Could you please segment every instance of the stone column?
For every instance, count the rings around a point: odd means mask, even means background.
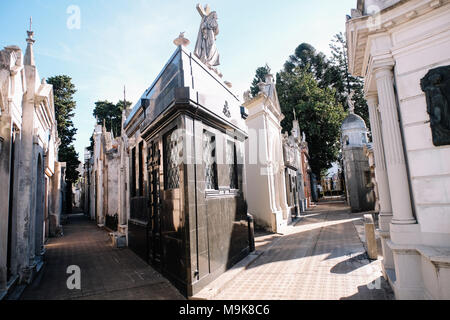
[[[389,185],[393,213],[392,224],[398,224],[402,225],[415,224],[416,221],[412,214],[412,211],[405,157],[403,148],[397,106],[397,102],[394,89],[392,65],[386,65],[376,69],[375,73],[378,95],[380,104],[379,107],[381,116],[382,126],[381,133],[382,133]]]
[[[374,147],[375,169],[375,174],[378,187],[379,203],[380,207],[379,218],[379,232],[381,239],[383,258],[382,266],[386,277],[386,269],[393,269],[394,265],[393,254],[386,242],[390,239],[389,226],[393,217],[390,191],[385,156],[383,140],[380,117],[378,110],[378,97],[376,92],[371,92],[366,95],[366,99],[368,104],[369,109],[370,121]]]
[[[370,121],[374,147],[375,169],[376,178],[378,186],[380,213],[379,217],[380,221],[380,229],[383,231],[389,231],[389,224],[392,219],[392,208],[388,177],[385,159],[383,140],[380,120],[378,112],[378,97],[376,93],[372,92],[367,95],[366,97],[369,109]]]
[[[273,214],[280,210],[277,206],[275,195],[274,174],[273,167],[271,163],[271,159],[269,155],[269,130],[267,116],[264,112],[263,117],[264,126],[262,130],[259,130],[259,147],[258,145],[259,153],[259,164],[261,164],[261,170],[265,165],[267,169],[265,173],[267,175],[269,187],[269,193],[271,206],[271,210]],[[260,174],[264,174],[261,171]],[[275,220],[276,223],[276,217]]]
[[[278,191],[279,189],[278,196],[281,205],[281,209],[283,213],[283,217],[289,219],[290,208],[287,203],[287,193],[285,179],[284,168],[285,170],[283,155],[283,149],[282,142],[283,140],[281,132],[281,127],[278,127],[278,132],[276,144],[276,149],[277,153],[275,157],[277,165],[277,173]]]

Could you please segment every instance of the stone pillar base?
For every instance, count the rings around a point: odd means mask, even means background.
[[[31,283],[36,276],[40,271],[44,265],[43,258],[44,257],[36,257],[33,263],[30,265],[26,267],[22,268],[21,272],[20,273],[20,278],[19,282],[23,284],[31,284]]]
[[[52,237],[56,237],[61,236],[63,232],[62,230],[62,226],[59,224],[58,217],[56,214],[50,214],[49,217],[49,235]]]
[[[281,211],[273,212],[272,215],[272,229],[271,231],[275,233],[282,233],[286,227],[287,225],[287,220],[283,218],[284,214],[284,212],[280,210]]]
[[[390,225],[390,233],[392,242],[397,245],[402,244],[408,245],[419,244],[421,243],[421,235],[420,228],[419,224],[397,224],[393,222]]]
[[[118,228],[118,232],[119,232],[125,235],[126,239],[126,246],[128,246],[128,225],[124,224],[123,225],[119,225]]]
[[[388,245],[387,246],[387,241],[391,240],[390,239],[390,232],[388,231],[377,230],[381,240],[383,258],[382,263],[383,269],[394,269],[394,260],[392,251]],[[386,274],[385,277],[386,279]]]
[[[378,216],[379,228],[381,230],[387,232],[389,232],[390,229],[390,225],[392,221],[392,216],[393,218],[392,212],[390,213],[380,212]]]
[[[391,241],[386,242],[393,252],[394,257],[396,274],[392,285],[397,299],[450,299],[450,247],[438,247],[418,245],[395,244]]]
[[[386,241],[393,253],[395,268],[395,280],[393,283],[393,289],[397,300],[424,299],[424,295],[421,265],[421,258],[419,253],[415,250],[413,246],[409,246],[397,245],[391,241]]]

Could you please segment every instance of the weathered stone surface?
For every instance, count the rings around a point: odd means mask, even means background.
[[[52,85],[46,83],[45,79],[40,80],[33,53],[34,31],[28,30],[27,49],[24,57],[19,46],[9,46],[0,51],[0,136],[1,143],[0,162],[0,179],[2,186],[0,194],[0,292],[6,290],[6,283],[19,277],[21,282],[29,283],[41,267],[44,253],[44,242],[59,226],[59,217],[62,212],[62,202],[64,186],[60,183],[64,178],[64,173],[57,170],[60,164],[57,160],[58,149],[60,142],[57,133]]]
[[[370,259],[375,260],[379,259],[378,258],[378,251],[376,238],[375,233],[375,225],[373,217],[371,214],[364,215],[365,238],[367,249],[367,253]]]

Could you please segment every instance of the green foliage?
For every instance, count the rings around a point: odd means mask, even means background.
[[[337,94],[336,99],[343,104],[345,109],[348,110],[347,97],[350,93],[352,89],[355,93],[352,100],[355,102],[355,113],[361,116],[370,130],[370,121],[367,103],[364,97],[364,84],[362,79],[351,75],[348,68],[347,47],[346,39],[342,33],[338,33],[334,37],[330,45],[332,52],[331,67],[329,82],[336,91]]]
[[[294,73],[296,66],[312,74],[320,87],[323,88],[329,86],[328,75],[331,66],[326,57],[323,53],[317,52],[315,48],[309,44],[305,43],[301,43],[295,50],[295,54],[290,56],[288,61],[284,64],[284,71],[290,73]]]
[[[334,36],[330,45],[331,51],[331,59],[328,59],[322,52],[317,52],[315,48],[309,44],[305,43],[300,44],[295,50],[295,54],[290,56],[284,67],[284,72],[293,72],[296,66],[313,74],[320,88],[325,88],[329,87],[335,89],[335,100],[343,105],[345,110],[348,110],[347,97],[353,89],[355,92],[353,98],[355,105],[355,113],[361,116],[365,121],[370,129],[370,124],[367,104],[364,96],[362,79],[351,75],[348,70],[347,47],[346,39],[342,33],[339,33]]]
[[[77,170],[79,163],[78,156],[73,145],[74,137],[77,131],[73,123],[74,112],[76,104],[72,96],[77,92],[71,78],[65,75],[59,75],[47,79],[47,83],[53,85],[54,101],[58,135],[61,141],[58,154],[58,161],[67,163],[66,176],[66,182],[73,183],[78,180],[79,174]]]
[[[310,164],[313,171],[318,177],[340,158],[340,148],[339,141],[341,124],[347,114],[344,110],[348,110],[347,98],[352,89],[355,93],[352,99],[355,103],[355,113],[361,116],[369,127],[368,107],[364,98],[363,83],[362,79],[352,76],[348,70],[347,47],[346,40],[342,33],[335,35],[330,45],[332,53],[331,60],[308,43],[300,44],[286,62],[282,71],[277,74],[277,89],[281,108],[285,118],[282,122],[283,130],[290,131],[292,127],[293,109],[296,112],[301,128],[305,133],[309,144],[311,160]],[[264,70],[259,67],[252,88],[258,83],[258,71],[262,74]]]
[[[92,135],[90,138],[90,144],[86,149],[91,152],[93,152],[94,148],[94,140]]]
[[[267,64],[263,67],[259,67],[256,71],[255,76],[252,82],[252,84],[250,90],[252,96],[254,97],[258,94],[260,90],[258,86],[258,85],[260,82],[264,82],[265,80],[266,75],[270,73],[271,71],[270,67]]]
[[[277,74],[277,89],[282,112],[286,117],[281,123],[283,130],[288,131],[292,130],[293,110],[295,111],[303,132],[305,132],[309,144],[310,164],[313,172],[319,177],[323,170],[329,168],[338,158],[340,148],[339,143],[340,131],[340,127],[345,116],[344,110],[341,104],[336,102],[335,95],[335,90],[327,87],[321,88],[313,73],[299,65],[288,71],[283,71]]]
[[[116,137],[121,135],[122,119],[122,111],[127,107],[131,106],[131,102],[126,101],[126,106],[123,100],[115,104],[108,101],[96,101],[94,110],[93,114],[97,119],[97,124],[101,124],[105,123],[106,129],[113,132],[114,136]]]

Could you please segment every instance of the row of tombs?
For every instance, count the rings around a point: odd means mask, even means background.
[[[122,133],[117,138],[102,125],[97,125],[93,134],[94,143],[93,152],[86,151],[81,180],[78,185],[80,206],[98,224],[114,231],[115,240],[119,238],[143,259],[154,266],[172,281],[186,296],[192,296],[211,281],[249,253],[252,240],[252,215],[256,226],[275,232],[280,232],[299,217],[315,201],[316,179],[309,166],[308,145],[296,119],[291,134],[282,134],[280,123],[283,119],[272,75],[260,84],[260,93],[254,97],[247,97],[243,104],[216,72],[208,67],[180,45],[154,82],[143,94],[134,107],[123,111]]]

